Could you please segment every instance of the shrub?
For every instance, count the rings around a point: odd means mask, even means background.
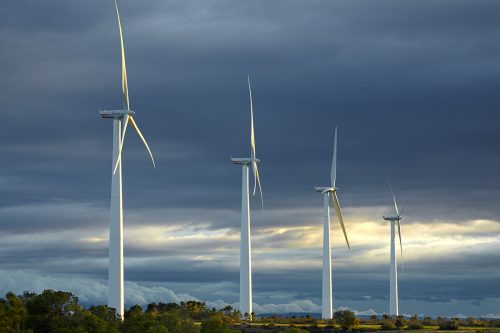
[[[398,316],[395,322],[395,326],[397,329],[401,329],[402,328],[406,325],[407,321],[407,320],[403,318],[405,317],[399,316]]]
[[[395,330],[396,327],[395,327],[394,323],[388,321],[381,323],[381,329],[382,331]]]
[[[418,322],[410,322],[408,326],[408,329],[413,330],[420,330],[424,328],[424,325]]]
[[[423,325],[426,326],[433,326],[435,325],[435,321],[430,317],[429,316],[425,316],[422,322]]]
[[[424,328],[424,325],[422,323],[415,321],[411,321],[408,325],[408,329],[413,330],[420,330]]]
[[[448,319],[441,319],[438,324],[440,330],[458,330],[459,326],[459,324],[458,320],[454,319],[446,320]]]
[[[298,328],[289,328],[289,329],[285,331],[281,331],[278,333],[308,333],[308,331],[302,330]]]

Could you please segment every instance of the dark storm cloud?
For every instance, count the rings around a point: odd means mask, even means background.
[[[407,224],[443,221],[463,223],[471,219],[500,219],[497,207],[500,196],[498,179],[500,127],[498,88],[500,84],[500,24],[497,18],[500,3],[493,1],[376,1],[211,1],[121,1],[132,107],[138,112],[136,117],[157,158],[159,168],[152,170],[143,148],[132,130],[126,140],[124,191],[127,226],[149,225],[217,229],[226,228],[238,232],[241,172],[228,158],[249,153],[249,123],[246,72],[252,75],[257,148],[264,190],[266,209],[253,212],[254,231],[262,237],[262,229],[283,226],[314,226],[321,222],[321,199],[312,186],[328,185],[334,126],[339,126],[338,187],[347,218],[363,207],[392,207],[386,182],[391,180],[402,206],[406,204]],[[2,246],[1,266],[22,269],[24,265],[60,273],[91,274],[105,278],[106,244],[70,243],[81,234],[92,238],[91,230],[101,230],[107,226],[111,161],[111,123],[98,118],[97,109],[121,107],[119,45],[112,1],[71,2],[58,0],[46,1],[6,1],[0,14],[0,67],[0,112],[2,117],[0,191],[1,234],[27,244],[21,249],[13,243]],[[441,259],[416,261],[407,269],[420,277],[401,280],[402,297],[428,301],[426,289],[443,291],[434,295],[440,299],[486,297],[494,284],[484,276],[498,276],[498,258],[481,253],[462,256],[450,266]],[[162,257],[162,251],[183,256],[234,249],[233,241],[198,241],[194,249],[185,244],[159,248],[127,243],[128,277],[138,281],[226,281],[237,283],[237,267],[228,267],[219,262],[210,268],[191,258],[185,267],[173,258]],[[319,298],[319,273],[306,267],[302,271],[256,270],[256,293],[278,291],[299,298]],[[368,276],[366,267],[337,272],[340,299],[361,299],[367,295],[380,299],[385,298],[385,266],[369,267],[374,282],[368,284],[352,277]],[[290,253],[301,260],[314,253],[290,248],[305,236],[298,231],[258,239],[255,245],[278,251],[284,247],[290,252],[273,254],[284,261]],[[50,243],[38,242],[32,235],[65,231],[76,233],[71,239]],[[67,258],[84,260],[86,270],[64,263]],[[441,274],[454,281],[451,289],[443,288],[449,282],[432,279]],[[165,260],[163,265],[152,265],[148,260]],[[354,256],[372,248],[353,249]],[[481,277],[466,272],[482,272]]]
[[[143,118],[147,123],[152,141],[161,134],[166,142],[183,142],[182,149],[193,152],[186,158],[160,163],[160,168],[153,173],[146,169],[148,163],[139,163],[143,149],[130,137],[129,156],[137,156],[138,161],[128,162],[132,172],[137,164],[141,176],[127,179],[131,187],[137,186],[138,179],[145,184],[140,191],[162,182],[165,186],[149,189],[154,195],[140,195],[129,201],[129,205],[152,205],[193,206],[186,198],[195,196],[197,206],[229,206],[238,185],[238,171],[227,162],[228,155],[236,155],[247,145],[245,135],[247,100],[244,84],[240,87],[233,83],[251,64],[270,61],[278,62],[270,70],[285,72],[292,68],[296,79],[261,73],[254,78],[255,84],[256,105],[263,109],[255,116],[262,119],[257,127],[259,152],[270,161],[262,166],[267,198],[270,205],[284,206],[297,203],[310,204],[316,197],[309,187],[329,177],[311,177],[312,173],[327,174],[331,147],[331,129],[335,123],[354,122],[356,127],[341,129],[341,145],[339,173],[348,205],[363,203],[372,204],[374,199],[368,193],[381,190],[374,183],[382,183],[389,179],[411,189],[415,186],[413,179],[418,179],[418,184],[434,182],[433,187],[451,187],[456,190],[455,179],[451,177],[456,167],[455,159],[460,158],[460,164],[467,163],[459,149],[451,152],[455,155],[440,157],[443,151],[450,151],[450,146],[457,146],[452,129],[447,124],[447,136],[437,133],[445,142],[422,138],[433,122],[438,133],[457,111],[451,109],[448,114],[442,110],[401,110],[399,104],[394,111],[390,110],[400,95],[397,90],[425,89],[428,83],[434,84],[446,78],[426,69],[427,64],[420,61],[418,53],[409,54],[395,62],[399,52],[407,52],[408,44],[405,31],[418,37],[419,50],[427,47],[437,53],[445,52],[457,62],[470,65],[471,59],[461,52],[451,52],[440,47],[434,49],[436,30],[450,38],[446,42],[458,44],[455,28],[463,33],[474,34],[462,25],[457,25],[461,18],[467,17],[466,23],[478,19],[458,6],[451,10],[444,7],[427,4],[449,19],[447,24],[435,22],[436,16],[429,14],[427,7],[415,7],[417,15],[414,20],[402,20],[408,9],[394,3],[368,8],[378,13],[373,18],[363,16],[363,23],[354,13],[361,8],[366,10],[366,4],[350,6],[323,3],[305,8],[299,1],[283,8],[276,3],[265,10],[255,5],[231,6],[224,2],[218,2],[195,9],[195,5],[167,5],[164,15],[154,14],[150,24],[144,12],[152,8],[123,8],[125,19],[131,22],[127,42],[129,54],[129,70],[131,78],[137,77],[136,92],[132,94],[145,110]],[[45,106],[44,114],[48,112],[52,117],[47,119],[55,121],[57,117],[62,117],[64,126],[55,126],[45,121],[33,121],[33,125],[23,125],[34,137],[29,140],[34,149],[45,152],[46,146],[36,147],[50,137],[49,145],[59,145],[60,153],[46,167],[51,169],[45,173],[38,163],[25,173],[38,173],[37,179],[50,177],[52,182],[60,181],[60,185],[53,187],[59,194],[77,199],[86,194],[95,194],[106,200],[107,187],[101,185],[108,180],[102,171],[110,145],[109,136],[102,136],[109,127],[105,122],[97,122],[96,115],[92,111],[98,106],[90,104],[114,105],[118,99],[117,82],[113,82],[119,68],[112,66],[116,47],[113,43],[113,28],[115,23],[111,14],[109,22],[101,15],[89,15],[89,21],[98,20],[92,25],[81,26],[79,30],[65,29],[57,32],[66,37],[62,45],[46,45],[37,49],[37,56],[44,55],[49,63],[36,64],[36,56],[29,63],[32,67],[58,69],[66,62],[75,63],[91,61],[84,73],[74,73],[71,77],[63,76],[58,84],[57,102],[64,106],[58,106],[52,102],[51,108]],[[356,90],[360,78],[372,87],[358,91],[369,99],[379,99],[377,110],[365,109],[364,100],[347,96],[336,88]],[[61,159],[72,151],[82,152],[77,146],[92,136],[97,139],[89,152],[101,157],[92,164],[84,154],[81,160]],[[404,67],[414,75],[424,76],[405,81],[406,85],[390,85],[390,76],[399,75],[404,78],[404,73],[390,68],[395,66]],[[80,40],[81,35],[88,36],[84,40],[87,50],[69,58],[66,41]],[[45,99],[55,100],[52,87],[46,84],[54,80],[54,71],[48,71],[42,76]],[[348,54],[360,47],[383,53],[374,59],[379,63],[365,63],[364,53]],[[81,192],[63,188],[68,179],[87,185]],[[469,135],[473,138],[472,147],[476,153],[482,148],[488,152],[487,140],[478,141],[477,136]],[[174,148],[156,144],[159,157],[175,155]],[[432,66],[450,60],[443,56],[423,58]],[[415,101],[421,102],[422,96],[416,92],[409,101],[405,100],[405,109],[412,109]],[[394,117],[411,120],[412,126],[393,124]],[[61,20],[61,24],[69,24],[71,16],[60,15],[47,20]],[[429,119],[418,133],[414,118]],[[435,173],[441,168],[448,175],[446,183],[435,181],[443,176]],[[330,10],[337,16],[324,18],[319,8]],[[469,199],[462,194],[452,204],[459,206]],[[413,147],[395,147],[406,140],[413,140]],[[92,94],[80,103],[75,105],[74,100],[83,94]],[[12,159],[17,171],[22,157],[14,155]],[[492,197],[491,193],[479,193],[482,203]],[[26,108],[23,112],[43,113],[35,107]],[[344,106],[337,108],[335,103],[352,103],[346,111]],[[161,26],[162,22],[173,29],[146,29]],[[485,37],[473,42],[485,48]],[[391,136],[398,137],[403,128],[403,140],[392,141]],[[212,36],[212,43],[198,43],[200,37],[205,40]],[[482,16],[479,32],[487,31]],[[334,73],[339,81],[318,72]],[[81,81],[86,82],[84,87],[69,88]],[[448,89],[449,81],[441,82],[440,89]],[[206,189],[215,195],[205,196],[199,188]],[[110,102],[95,101],[95,96],[101,96]],[[373,95],[373,90],[385,89],[383,94]],[[430,197],[430,188],[425,188],[422,195]],[[241,21],[241,13],[250,11],[248,17]],[[460,119],[452,119],[457,126],[465,122]],[[430,94],[440,92],[433,87],[428,87]],[[432,156],[418,157],[419,150]],[[49,171],[58,170],[58,176],[53,178]],[[380,36],[385,36],[382,43],[374,45]],[[297,21],[297,13],[298,9],[305,9]],[[441,163],[435,164],[435,158],[446,159]],[[184,14],[183,19],[174,19],[179,13]],[[343,34],[330,34],[340,28]],[[278,41],[278,48],[267,44]],[[280,191],[286,191],[287,197],[279,196]],[[436,102],[436,98],[430,98],[429,106]],[[60,146],[61,137],[69,138]],[[8,39],[15,40],[10,29]],[[103,75],[104,68],[109,68],[109,74]],[[465,111],[453,118],[463,118]],[[406,175],[398,175],[399,170],[405,170]],[[165,41],[173,40],[174,45],[170,46]],[[398,153],[396,161],[389,157]],[[99,52],[88,50],[96,46]],[[137,61],[139,55],[147,61]],[[304,61],[316,58],[324,61]],[[475,174],[473,169],[463,173]],[[104,34],[94,33],[101,28]],[[350,21],[343,14],[351,14]],[[257,25],[258,29],[244,29]],[[195,99],[188,98],[194,94],[199,97]],[[249,56],[247,49],[255,50]],[[93,94],[91,88],[100,88]],[[166,176],[175,173],[175,179]],[[26,27],[20,23],[19,31]],[[155,124],[162,124],[164,128],[158,128]],[[392,134],[387,133],[389,123]],[[322,102],[321,108],[313,105]],[[492,163],[482,163],[486,168]],[[105,11],[101,6],[96,12]],[[150,121],[162,118],[162,122]],[[140,38],[147,33],[148,39]],[[384,78],[382,84],[377,76]],[[186,33],[179,33],[182,27]],[[280,171],[286,166],[287,172]],[[74,66],[77,71],[82,66]],[[49,130],[54,135],[46,135]],[[31,81],[26,77],[25,84]],[[234,25],[239,29],[230,29]],[[417,149],[422,143],[423,149]],[[25,152],[22,156],[31,156]]]

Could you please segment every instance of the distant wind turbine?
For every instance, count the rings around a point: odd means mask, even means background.
[[[398,208],[397,202],[391,185],[389,184],[393,199],[395,208],[396,216],[390,217],[383,216],[383,219],[391,222],[391,238],[390,261],[390,315],[399,316],[398,295],[397,272],[397,259],[396,255],[395,234],[395,225],[397,222],[401,253],[402,256],[403,252],[401,234],[401,224],[402,214],[405,208],[400,212]]]
[[[155,165],[154,158],[146,141],[133,117],[136,113],[130,109],[124,46],[122,29],[118,7],[116,0],[115,1],[115,6],[119,29],[121,46],[123,109],[119,110],[101,110],[100,114],[102,118],[113,120],[113,153],[112,172],[111,195],[110,222],[109,254],[108,291],[108,306],[116,309],[117,313],[123,317],[124,311],[124,289],[123,266],[123,215],[122,192],[122,169],[121,156],[127,125],[130,123],[137,133],[143,142],[150,156],[154,167]]]
[[[337,137],[337,127],[335,131],[334,147],[331,172],[331,187],[315,187],[315,191],[323,193],[324,209],[324,220],[323,243],[323,264],[322,287],[322,319],[331,319],[333,311],[332,298],[332,277],[331,254],[330,229],[330,197],[331,197],[336,214],[342,228],[347,245],[350,250],[350,247],[343,220],[339,202],[337,195],[336,181]]]
[[[250,158],[231,158],[232,163],[242,165],[242,209],[240,251],[240,311],[243,317],[245,313],[251,315],[252,313],[252,284],[251,261],[250,216],[249,191],[249,167],[252,166],[254,181],[253,195],[255,195],[257,186],[259,187],[262,205],[263,207],[263,197],[257,163],[261,161],[256,158],[255,138],[254,133],[253,108],[252,93],[250,81],[250,77],[248,75],[248,85],[250,101],[251,139],[250,137],[251,151]]]

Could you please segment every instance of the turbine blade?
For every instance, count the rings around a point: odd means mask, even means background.
[[[249,98],[250,102],[251,122],[251,157],[254,158],[255,158],[255,142],[254,129],[253,104],[252,95],[251,84],[249,75],[247,76],[248,80]]]
[[[395,195],[392,188],[391,184],[390,183],[388,184],[392,194],[394,202],[395,209],[398,216],[399,217],[400,215],[396,200]]]
[[[123,34],[120,16],[118,8],[117,0],[115,0],[115,7],[118,21],[120,36],[121,48],[122,70],[122,85],[123,101],[125,110],[130,110],[130,107],[128,89],[127,74],[126,67],[125,52],[124,45]]]
[[[120,142],[118,157],[113,171],[113,174],[115,174],[117,170],[119,163],[121,163],[121,158],[124,141],[125,135],[129,120],[130,116],[128,115],[129,114],[125,115],[124,123],[122,132],[122,136]]]
[[[129,118],[132,126],[136,131],[143,142],[145,146],[148,151],[154,167],[156,167],[154,158],[147,142],[141,132],[133,117],[131,115]]]
[[[333,191],[332,193],[332,197],[333,205],[335,209],[337,217],[339,221],[346,240],[349,249],[350,251],[350,246],[349,242],[345,228],[344,223],[341,212],[340,206],[336,192],[337,191]]]
[[[333,156],[332,160],[331,175],[331,184],[332,188],[335,188],[336,180],[336,169],[337,149],[337,127],[335,128],[334,147]]]
[[[261,199],[261,203],[263,209],[263,194],[261,186],[259,173],[258,168],[256,161],[253,161],[252,165],[253,167],[254,179],[258,185],[260,193]],[[255,189],[253,194],[254,196],[255,194]]]
[[[398,219],[398,231],[400,243],[401,253],[401,272],[403,276],[404,274],[404,265],[403,250],[402,245],[401,230],[400,219]],[[404,208],[403,209],[404,211]],[[401,213],[402,215],[402,212]]]
[[[400,243],[401,253],[401,257],[403,254],[402,242],[401,233],[401,228],[400,219],[398,219],[398,231]]]
[[[249,94],[250,103],[251,123],[251,158],[254,159],[256,158],[256,152],[255,141],[254,130],[253,109],[252,93],[251,86],[250,77],[247,73],[248,84]],[[254,175],[254,184],[253,195],[255,195],[257,186],[257,182],[258,178],[255,175],[256,163],[254,167],[253,165]],[[251,163],[254,164],[254,162]]]

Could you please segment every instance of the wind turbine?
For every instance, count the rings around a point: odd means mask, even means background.
[[[383,216],[383,219],[391,222],[391,239],[390,262],[390,315],[399,316],[398,297],[397,274],[397,262],[395,240],[395,224],[397,223],[401,252],[402,256],[403,252],[401,234],[401,223],[400,223],[404,209],[400,212],[398,208],[397,202],[391,185],[389,185],[393,198],[396,216],[389,217]]]
[[[331,171],[331,187],[315,187],[315,191],[323,193],[324,209],[324,220],[323,243],[323,264],[322,287],[322,319],[331,319],[333,310],[332,301],[332,277],[331,254],[330,229],[330,197],[331,197],[335,211],[346,240],[348,248],[350,249],[350,247],[343,220],[339,202],[337,195],[336,180],[336,166],[337,144],[337,127],[335,131],[334,147]]]
[[[123,266],[123,214],[122,191],[122,169],[121,156],[127,125],[130,123],[137,133],[143,142],[150,156],[154,167],[155,165],[154,158],[148,145],[138,126],[133,117],[136,113],[130,109],[124,46],[122,29],[117,1],[115,0],[115,6],[120,36],[121,48],[122,72],[123,109],[117,110],[103,110],[99,111],[102,118],[113,120],[113,148],[110,219],[108,288],[108,306],[116,309],[117,312],[122,318],[124,313],[124,289]]]
[[[243,317],[245,314],[252,315],[252,285],[251,262],[250,215],[249,192],[249,167],[252,166],[254,181],[253,195],[255,195],[257,186],[259,187],[262,205],[263,207],[263,198],[257,163],[261,161],[256,158],[255,139],[254,133],[253,110],[252,93],[250,81],[250,77],[248,75],[248,85],[250,101],[251,139],[250,137],[251,151],[250,158],[231,158],[232,162],[242,166],[242,208],[241,229],[240,252],[240,311]]]

